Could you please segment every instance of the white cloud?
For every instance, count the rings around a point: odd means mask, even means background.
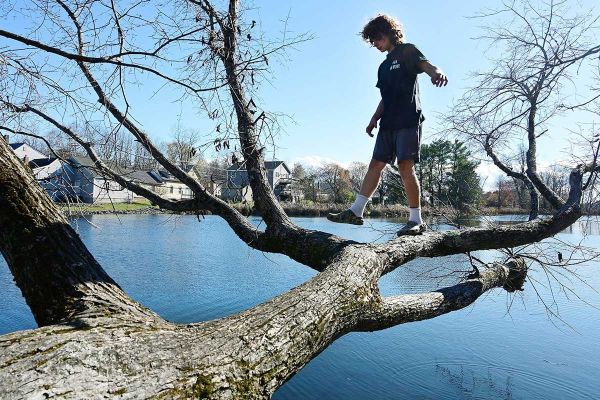
[[[497,168],[492,162],[486,161],[482,161],[476,169],[476,171],[480,177],[482,186],[484,191],[490,191],[495,189],[499,175],[500,176],[505,174]]]
[[[292,167],[295,163],[299,163],[306,167],[319,167],[327,163],[335,163],[340,165],[344,168],[348,168],[350,163],[348,162],[344,162],[334,159],[328,157],[324,157],[316,155],[309,155],[305,156],[297,157],[290,163]]]

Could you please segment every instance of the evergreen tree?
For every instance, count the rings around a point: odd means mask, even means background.
[[[451,160],[451,170],[449,175],[447,196],[450,204],[462,211],[467,210],[469,206],[478,204],[482,195],[482,189],[480,183],[480,179],[476,172],[479,162],[470,160],[471,154],[462,141],[455,140],[452,145]]]

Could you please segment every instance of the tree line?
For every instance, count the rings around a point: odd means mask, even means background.
[[[475,160],[463,141],[438,139],[429,144],[422,144],[420,161],[416,166],[419,181],[421,185],[424,203],[433,206],[450,206],[462,210],[466,210],[480,204],[483,192],[480,179],[476,171],[479,162]],[[360,162],[352,162],[347,169],[336,163],[329,162],[317,167],[306,167],[298,163],[293,166],[292,176],[298,188],[303,194],[305,199],[313,202],[330,201],[337,203],[345,203],[351,201],[359,190],[364,176],[367,170],[367,164]],[[398,204],[406,201],[402,182],[395,165],[389,164],[382,173],[382,178],[377,190],[373,197],[373,202],[380,204]]]

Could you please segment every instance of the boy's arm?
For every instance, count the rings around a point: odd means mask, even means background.
[[[431,78],[433,84],[438,87],[446,86],[448,82],[448,77],[444,74],[442,70],[436,66],[428,62],[430,61],[420,61],[417,65],[420,70],[428,74]]]
[[[383,99],[381,99],[378,105],[376,110],[371,119],[368,126],[367,125],[366,132],[367,132],[369,136],[373,137],[372,130],[377,127],[377,122],[381,117],[383,114],[384,107],[383,103]]]
[[[383,99],[381,99],[374,114],[373,113],[372,121],[373,119],[376,121],[380,119],[382,117],[384,108],[383,101]]]

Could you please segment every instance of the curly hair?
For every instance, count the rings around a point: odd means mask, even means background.
[[[379,14],[368,22],[364,27],[361,33],[363,40],[369,43],[373,40],[377,40],[384,36],[388,36],[393,44],[397,45],[400,43],[404,43],[404,31],[402,25],[392,17],[384,14]]]

